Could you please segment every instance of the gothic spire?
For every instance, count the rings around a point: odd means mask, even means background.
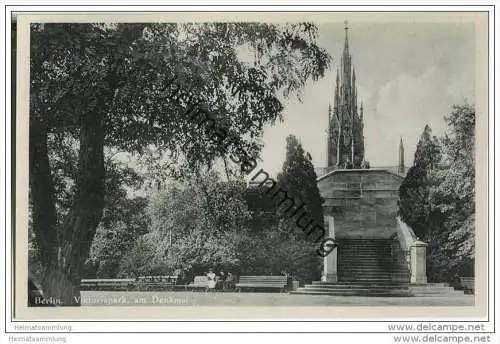
[[[404,149],[403,144],[402,137],[400,137],[399,154],[399,158],[398,171],[400,174],[404,174],[405,167],[404,164]]]
[[[328,140],[328,166],[336,168],[346,168],[346,166],[354,166],[358,169],[364,159],[364,143],[362,113],[358,113],[358,105],[357,101],[356,74],[352,64],[352,58],[349,49],[348,27],[345,21],[345,35],[344,50],[341,56],[336,72],[334,100],[333,108],[329,112],[329,131],[331,135]]]
[[[339,109],[340,107],[340,89],[339,74],[339,70],[337,67],[336,84],[334,99],[334,109]]]
[[[348,32],[349,26],[348,28],[348,23],[346,20],[344,23],[345,37],[344,50],[344,54],[348,55],[349,51],[348,40]]]

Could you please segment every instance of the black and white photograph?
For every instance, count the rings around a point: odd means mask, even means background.
[[[29,24],[29,69],[26,167],[27,215],[17,223],[26,223],[26,252],[28,269],[23,271],[27,285],[16,285],[16,293],[24,293],[20,307],[165,307],[270,307],[369,308],[400,307],[464,307],[472,309],[477,305],[477,279],[488,271],[476,263],[477,223],[476,185],[478,178],[476,158],[487,153],[478,151],[476,120],[488,121],[486,105],[478,106],[478,75],[486,79],[486,66],[478,66],[478,56],[487,56],[487,39],[478,35],[488,16],[455,14],[434,19],[431,13],[413,17],[396,13],[379,14],[323,13],[320,21],[288,13],[278,20],[226,16],[223,20],[134,21],[100,20],[32,20]],[[13,57],[22,42],[15,39],[21,26],[12,25]]]

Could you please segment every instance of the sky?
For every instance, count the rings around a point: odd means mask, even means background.
[[[358,101],[363,101],[364,111],[365,160],[369,161],[372,167],[381,166],[394,166],[398,164],[399,140],[403,139],[405,151],[405,166],[411,165],[418,140],[426,124],[430,126],[434,135],[441,136],[446,130],[444,116],[450,113],[452,104],[474,103],[475,61],[475,35],[473,23],[425,23],[420,22],[396,23],[372,23],[349,21],[349,46],[355,68],[358,88]],[[333,103],[336,69],[339,65],[344,42],[344,22],[318,24],[319,32],[318,42],[333,58],[333,63],[324,78],[314,83],[309,83],[303,91],[302,103],[295,99],[290,99],[285,106],[283,122],[265,128],[263,137],[264,145],[260,167],[273,175],[280,171],[285,157],[285,138],[290,134],[296,135],[306,151],[310,152],[315,168],[326,167],[326,142],[328,122],[328,106]]]

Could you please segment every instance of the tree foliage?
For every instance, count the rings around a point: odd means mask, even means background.
[[[413,166],[409,170],[399,189],[399,214],[403,221],[412,227],[417,237],[424,241],[429,240],[430,235],[433,226],[438,225],[439,214],[433,211],[430,198],[430,189],[432,181],[430,179],[430,172],[438,163],[441,155],[439,142],[437,138],[433,136],[430,127],[426,125],[418,143],[414,158]]]
[[[318,275],[319,265],[318,261],[310,258],[316,256],[314,247],[305,241],[281,235],[284,230],[277,221],[263,222],[263,227],[256,229],[256,218],[261,214],[262,208],[251,209],[248,205],[248,189],[243,181],[222,181],[215,173],[207,173],[189,182],[171,184],[157,193],[150,202],[147,212],[150,225],[150,232],[142,236],[128,254],[124,256],[120,264],[120,274],[124,276],[134,276],[152,274],[168,274],[179,268],[186,269],[193,275],[205,274],[210,267],[218,270],[231,271],[237,274],[267,274],[279,275],[286,271],[303,280],[312,280]]]
[[[475,172],[475,154],[474,150],[475,134],[475,108],[467,104],[453,106],[453,111],[445,119],[449,127],[448,133],[438,142],[436,138],[431,138],[430,128],[426,127],[418,144],[413,166],[409,170],[400,188],[399,213],[403,220],[413,228],[418,237],[428,242],[428,252],[427,267],[429,280],[453,282],[457,276],[474,275],[475,197],[474,184]]]
[[[318,224],[323,224],[323,210],[322,206],[323,200],[319,192],[316,179],[317,178],[310,154],[305,152],[299,140],[293,135],[289,135],[286,139],[286,157],[282,169],[277,178],[280,187],[285,190],[297,200],[297,206],[299,206],[298,201],[304,204],[304,210],[313,221]],[[283,214],[284,219],[288,219],[287,214]],[[294,226],[295,220],[294,218],[290,226]]]
[[[34,235],[44,269],[43,288],[46,295],[61,299],[67,305],[77,304],[82,266],[88,254],[97,227],[101,220],[105,203],[105,185],[106,173],[104,152],[106,147],[141,154],[159,150],[181,168],[163,169],[178,178],[187,170],[206,164],[223,155],[208,137],[186,118],[185,113],[192,106],[187,99],[172,99],[172,88],[182,88],[202,101],[201,105],[216,115],[217,122],[231,129],[232,134],[241,138],[241,143],[247,151],[257,153],[260,148],[258,141],[264,124],[280,119],[283,107],[278,97],[281,91],[286,95],[297,92],[308,80],[322,77],[330,60],[325,51],[316,45],[316,28],[309,24],[291,24],[282,26],[252,23],[123,24],[119,23],[89,24],[46,23],[31,25],[30,140],[30,189]],[[50,136],[59,133],[76,140],[78,146],[74,182],[67,200],[58,200],[50,158]],[[245,61],[238,50],[246,46],[256,54],[252,64]],[[68,209],[61,222],[58,214],[62,208]],[[57,202],[66,204],[58,207]]]
[[[475,110],[473,106],[467,105],[454,106],[451,115],[445,118],[451,131],[443,139],[443,155],[442,164],[433,171],[432,178],[436,181],[431,189],[431,199],[433,204],[441,213],[443,217],[444,237],[442,249],[448,257],[448,268],[462,275],[469,275],[474,273],[473,265],[475,253]]]
[[[192,181],[182,184],[174,183],[159,191],[152,199],[147,210],[147,215],[150,222],[150,232],[144,236],[144,240],[151,244],[150,249],[154,254],[152,260],[152,269],[160,267],[165,271],[172,271],[180,267],[191,270],[206,269],[212,266],[220,266],[235,265],[235,243],[236,237],[246,231],[246,223],[250,215],[243,198],[245,186],[243,182],[222,182],[215,173],[208,173],[200,176]],[[131,271],[138,273],[137,269],[131,266]]]
[[[301,264],[297,265],[293,264],[294,270],[301,266],[306,268],[300,268],[300,272],[297,272],[300,279],[310,281],[319,279],[319,269],[321,266],[321,261],[314,249],[313,245],[310,241],[305,233],[315,224],[323,225],[323,211],[322,204],[324,201],[320,194],[317,184],[317,178],[310,154],[304,150],[298,139],[293,135],[289,135],[286,139],[286,157],[282,169],[277,178],[279,186],[295,199],[296,204],[295,207],[299,208],[303,205],[302,209],[296,216],[290,216],[289,212],[280,213],[281,219],[278,229],[281,233],[292,233],[291,237],[285,236],[292,246],[302,248],[297,250],[296,258],[301,260]],[[306,230],[298,225],[307,222],[310,224],[306,226]],[[298,218],[305,214],[306,220],[299,221]]]

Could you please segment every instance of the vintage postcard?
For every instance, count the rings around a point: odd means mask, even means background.
[[[181,319],[312,318],[319,319],[399,317],[483,317],[487,315],[488,287],[488,117],[488,12],[332,12],[76,13],[18,14],[13,29],[13,51],[16,62],[16,197],[14,318],[23,319]]]

